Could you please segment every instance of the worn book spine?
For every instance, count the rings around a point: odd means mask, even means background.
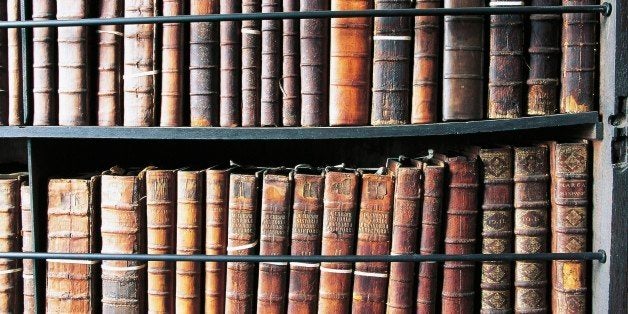
[[[24,115],[22,93],[22,64],[21,41],[21,30],[18,28],[9,28],[7,31],[8,63],[7,67],[8,79],[8,125],[22,125],[24,122]],[[7,10],[7,21],[20,21],[20,1],[16,0],[6,0]]]
[[[225,21],[220,23],[220,29],[219,33],[220,41],[220,94],[219,117],[219,125],[223,127],[233,127],[241,125],[241,82],[241,60],[242,48],[240,22],[236,21]],[[242,0],[227,0],[220,3],[219,12],[222,14],[237,13],[241,12]]]
[[[548,211],[549,203],[548,183],[549,179],[548,170],[548,156],[547,147],[543,146],[515,147],[514,176],[514,195],[515,217],[514,223],[515,245],[515,253],[539,253],[546,252]],[[514,296],[514,308],[516,312],[530,313],[544,312],[548,311],[547,300],[547,286],[546,261],[515,261]]]
[[[122,75],[122,40],[123,34],[121,25],[101,25],[98,29],[98,56],[97,101],[97,124],[100,126],[117,126],[122,124],[122,95],[121,91]],[[121,17],[123,13],[123,0],[104,0],[99,2],[99,18],[112,18]]]
[[[8,107],[8,72],[7,74],[8,66],[8,58],[7,35],[8,29],[1,29],[0,32],[0,126],[8,125],[8,116],[9,112]],[[7,5],[0,5],[0,20],[7,21]]]
[[[357,216],[359,197],[358,190],[359,176],[355,173],[347,173],[336,171],[326,171],[324,194],[324,206],[321,251],[321,255],[351,255],[355,253],[354,239],[356,231],[355,227]],[[320,265],[320,283],[318,301],[318,313],[348,313],[351,309],[351,298],[353,275],[353,263],[335,262],[327,262]]]
[[[371,18],[337,18],[331,20],[330,43],[330,52],[329,67],[330,71],[329,104],[329,124],[333,126],[354,125],[365,125],[369,123],[369,115],[371,71]],[[372,8],[372,0],[332,0],[331,5],[331,10],[363,10]]]
[[[31,190],[29,185],[22,185],[20,199],[21,205],[22,247],[22,252],[34,252],[34,245],[32,233],[33,229],[33,220],[31,202]],[[25,314],[30,313],[35,313],[35,305],[36,301],[34,297],[35,291],[35,285],[33,267],[34,260],[23,259],[23,272],[22,276],[23,280],[23,309]]]
[[[484,179],[484,185],[482,209],[482,254],[493,254],[512,253],[513,239],[513,153],[510,147],[483,149],[479,151]],[[483,262],[481,267],[481,313],[512,313],[511,287],[512,283],[512,271],[510,262]]]
[[[147,239],[147,254],[175,254],[175,231],[176,195],[177,182],[176,177],[177,173],[173,170],[147,170],[146,175]],[[175,308],[174,296],[175,280],[174,272],[175,268],[174,262],[159,261],[149,261],[147,268],[147,282],[148,312],[155,313],[173,312]]]
[[[260,118],[261,126],[281,126],[281,97],[282,99],[280,85],[282,64],[281,60],[282,50],[282,21],[278,20],[264,20],[261,24],[262,37],[261,60],[261,105]],[[282,6],[282,0],[262,0],[262,12],[268,13],[275,12],[281,12]]]
[[[33,70],[33,125],[55,125],[57,121],[56,94],[56,83],[55,62],[56,51],[54,45],[56,29],[48,27],[41,28],[33,28],[33,47],[33,62],[32,66]],[[55,18],[55,1],[51,0],[32,1],[32,20],[51,20]]]
[[[198,22],[196,23],[190,23],[190,44],[189,48],[190,56],[189,60],[190,118],[190,126],[197,127],[218,126],[219,92],[219,62],[220,57],[219,53],[220,49],[219,44],[219,22]],[[220,1],[214,0],[192,0],[190,3],[190,15],[200,15],[215,14],[219,13]]]
[[[261,44],[262,40],[261,27],[261,21],[246,20],[248,21],[242,21],[242,116],[242,126],[249,127],[260,126],[260,102],[261,92],[260,88],[261,80],[260,74],[261,68]],[[261,0],[242,0],[242,13],[256,13],[261,12]]]
[[[551,228],[552,234],[551,251],[557,253],[579,253],[587,251],[587,234],[589,198],[589,160],[588,145],[586,141],[572,143],[552,143],[550,147],[551,173],[552,188],[551,193],[552,206],[551,211]],[[585,261],[568,260],[568,261],[552,261],[552,297],[552,313],[587,313],[587,266]]]
[[[174,127],[183,125],[183,97],[182,93],[183,83],[183,24],[179,23],[164,23],[161,30],[162,34],[161,45],[161,77],[160,126]],[[173,16],[182,15],[184,11],[184,0],[162,0],[162,10],[161,14],[164,16]]]
[[[444,121],[457,120],[476,120],[484,118],[484,75],[483,71],[484,49],[484,16],[465,15],[463,16],[445,16],[444,21],[443,83],[442,113]],[[485,7],[484,0],[444,0],[445,8],[474,7]]]
[[[560,113],[577,113],[595,110],[596,88],[596,52],[598,44],[597,30],[598,20],[596,13],[568,13],[563,16],[562,39],[562,53]],[[593,5],[599,3],[594,0],[563,0],[561,4],[565,6],[584,5]]]
[[[20,191],[21,181],[17,178],[0,178],[0,252],[16,252],[20,251]],[[22,272],[20,260],[8,259],[3,259],[0,259],[0,312],[7,313],[19,313],[23,303],[22,298],[21,283]]]
[[[524,34],[523,15],[514,14],[512,15],[491,15],[490,20],[489,71],[488,94],[488,119],[504,119],[521,117],[523,113],[524,71]],[[506,1],[490,1],[490,7],[511,7],[522,6],[523,2],[519,0],[508,0]]]
[[[441,26],[441,18],[437,16],[416,16],[414,19],[414,45],[413,54],[414,60],[412,76],[412,99],[410,119],[410,123],[414,124],[431,123],[437,121],[439,73],[439,58],[441,38],[440,32]],[[442,1],[438,0],[416,0],[416,8],[421,9],[435,8],[442,7]]]
[[[282,98],[282,126],[300,126],[301,103],[300,94],[300,78],[299,29],[299,20],[292,19],[283,20],[282,63],[282,78],[280,83]],[[299,0],[283,0],[283,12],[299,12]]]

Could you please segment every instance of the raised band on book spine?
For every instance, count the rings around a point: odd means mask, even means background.
[[[24,178],[19,175],[0,175],[0,251],[5,252],[17,252],[21,250],[20,223],[20,188]],[[23,305],[22,294],[22,262],[19,260],[2,258],[0,261],[0,312],[7,313],[20,313]]]
[[[97,124],[100,126],[117,126],[122,124],[122,95],[121,91],[122,69],[122,48],[123,34],[121,25],[101,25],[98,29],[98,63],[97,96]],[[103,0],[99,2],[99,18],[113,18],[122,16],[123,12],[123,0]]]
[[[242,126],[249,127],[260,126],[260,99],[261,93],[260,89],[261,79],[260,75],[261,71],[261,44],[262,40],[261,27],[261,21],[248,20],[242,22],[242,105]],[[242,0],[242,13],[255,13],[261,11],[261,0]]]
[[[263,20],[261,24],[262,37],[261,60],[261,113],[260,118],[261,126],[280,126],[282,121],[281,114],[281,95],[280,82],[281,74],[282,34],[282,21],[278,20]],[[262,0],[262,12],[268,13],[275,12],[281,12],[281,0]]]
[[[22,93],[22,68],[21,39],[21,28],[9,28],[7,31],[8,63],[7,67],[8,79],[8,125],[22,125],[24,117]],[[6,0],[7,10],[7,21],[20,21],[20,0]]]
[[[299,49],[299,20],[293,19],[283,20],[283,35],[282,48],[283,54],[281,86],[282,100],[282,126],[300,126],[300,121],[301,108],[300,104],[301,100],[300,95],[300,71],[299,66],[300,62]],[[283,0],[283,12],[299,12],[299,0]]]
[[[57,122],[57,110],[56,101],[57,97],[55,84],[57,76],[55,70],[55,64],[56,50],[54,46],[56,29],[49,27],[42,28],[33,28],[32,32],[33,50],[33,62],[32,66],[33,70],[33,125],[55,125]],[[55,12],[56,6],[54,0],[41,0],[37,1],[32,1],[32,20],[51,20],[55,18]]]
[[[182,98],[183,76],[183,24],[177,23],[164,23],[162,27],[161,68],[161,102],[160,126],[165,126],[174,127],[183,125],[183,107]],[[162,0],[162,12],[163,16],[173,16],[182,15],[184,11],[183,4],[184,0]]]
[[[9,124],[8,119],[9,112],[8,105],[8,91],[9,77],[7,72],[8,68],[8,56],[7,37],[8,29],[1,29],[0,32],[0,126],[4,126]],[[7,20],[7,5],[0,5],[0,20]]]
[[[220,23],[220,115],[219,124],[223,127],[232,127],[241,125],[241,72],[241,50],[242,46],[241,37],[241,22],[235,21],[225,21]],[[241,12],[242,0],[227,0],[220,3],[220,14],[238,13]]]
[[[32,235],[33,229],[33,220],[31,202],[31,190],[29,185],[22,185],[20,198],[21,206],[22,245],[22,252],[34,252],[34,244]],[[23,309],[25,314],[35,313],[35,307],[36,301],[34,296],[35,290],[34,270],[33,268],[34,260],[24,259],[23,262],[23,272],[22,276],[23,280]]]

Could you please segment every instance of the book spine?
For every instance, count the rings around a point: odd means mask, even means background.
[[[439,66],[439,57],[441,37],[440,33],[441,25],[441,18],[437,16],[416,16],[414,19],[414,58],[412,82],[412,101],[410,119],[411,124],[433,123],[437,121],[437,113]],[[438,0],[416,0],[416,8],[421,9],[435,8],[442,7],[442,1]]]
[[[354,125],[366,125],[369,121],[369,103],[371,75],[371,18],[338,18],[331,20],[330,41],[330,53],[329,66],[330,72],[329,103],[329,124],[333,126]],[[331,5],[331,10],[363,10],[372,8],[372,2],[368,0],[332,0]]]
[[[176,201],[176,172],[171,170],[149,170],[146,174],[147,233],[147,254],[175,254],[175,223]],[[173,262],[157,261],[149,261],[147,267],[147,282],[148,312],[155,313],[173,312],[175,304],[174,300],[175,282]]]
[[[562,85],[561,92],[560,113],[574,113],[585,112],[594,110],[594,103],[596,95],[595,75],[596,69],[597,31],[598,19],[596,13],[569,13],[564,15],[562,31],[562,74],[561,81]],[[593,5],[599,3],[594,0],[562,0],[563,6],[586,5]]]
[[[261,213],[260,248],[260,255],[287,255],[289,251],[289,222],[292,187],[292,180],[291,175],[284,175],[266,174],[263,179]],[[281,313],[285,312],[288,268],[287,263],[283,262],[276,263],[260,263],[257,296],[257,313]]]
[[[183,110],[182,99],[183,77],[183,24],[177,23],[164,23],[162,28],[161,71],[161,103],[160,126],[174,127],[183,125]],[[184,11],[183,5],[183,0],[162,0],[162,12],[163,16],[173,16],[182,15]]]
[[[22,68],[21,39],[21,30],[18,28],[11,28],[7,30],[8,64],[7,68],[8,78],[8,125],[22,125],[24,122],[24,113],[22,103]],[[20,0],[6,0],[7,10],[7,21],[20,21]]]
[[[479,176],[475,158],[454,157],[448,159],[448,175],[450,179],[445,240],[445,254],[468,254],[475,253],[476,231],[476,223],[478,212],[478,198]],[[474,308],[474,274],[475,264],[471,262],[454,262],[450,261],[443,264],[442,312],[447,313],[461,313]]]
[[[260,97],[261,93],[260,88],[261,80],[260,76],[261,66],[261,44],[262,40],[261,27],[261,21],[255,21],[250,20],[242,22],[242,120],[242,126],[251,127],[260,126]],[[261,11],[261,0],[242,0],[242,13],[256,13]]]
[[[484,175],[484,186],[482,210],[482,254],[493,254],[512,253],[513,223],[513,162],[512,149],[508,147],[492,149],[482,149],[479,154],[482,162],[482,168]],[[512,313],[511,293],[512,271],[510,262],[483,262],[481,270],[481,313]]]
[[[240,30],[241,22],[235,21],[225,21],[220,23],[220,95],[219,124],[223,127],[233,127],[241,125],[241,73],[241,49],[242,47]],[[220,14],[238,13],[241,11],[242,0],[227,0],[220,4]]]
[[[523,73],[524,59],[523,53],[524,47],[524,35],[523,16],[519,14],[512,15],[491,15],[490,20],[489,73],[488,92],[488,119],[494,119],[517,118],[522,116],[524,83]],[[523,2],[519,0],[512,0],[508,1],[494,1],[490,2],[490,7],[505,7],[522,6]]]
[[[122,38],[123,34],[121,25],[103,25],[98,27],[98,68],[97,91],[97,122],[99,126],[116,126],[121,125],[122,121],[121,83],[122,79]],[[123,4],[122,0],[100,0],[99,15],[100,18],[114,18],[122,16]]]
[[[281,94],[280,83],[282,63],[280,59],[282,51],[282,21],[278,20],[264,20],[261,24],[262,37],[261,60],[261,114],[260,118],[261,126],[280,126],[282,121],[281,116]],[[282,7],[282,0],[262,0],[262,12],[268,13],[275,12],[280,12]]]
[[[443,121],[458,120],[478,120],[484,117],[484,101],[483,97],[484,83],[483,63],[484,57],[484,16],[464,15],[466,16],[445,16],[444,21],[443,83],[443,109]],[[473,7],[485,7],[484,0],[445,0],[444,8]]]
[[[356,216],[359,198],[358,191],[358,175],[354,173],[331,172],[326,173],[324,193],[324,206],[321,251],[321,255],[349,255],[354,254],[354,244]],[[327,262],[320,265],[320,282],[318,302],[318,313],[347,313],[351,310],[352,274],[353,263],[333,262]]]
[[[548,171],[548,154],[545,146],[515,148],[514,180],[515,184],[514,193],[515,219],[514,223],[515,245],[515,253],[537,253],[546,252],[547,230],[547,210],[549,205],[548,182],[549,178]],[[548,311],[546,291],[547,285],[546,262],[540,261],[515,261],[515,281],[514,308],[516,312],[527,313],[534,313]]]
[[[295,174],[294,179],[294,195],[292,219],[291,248],[291,255],[304,256],[320,255],[321,249],[321,230],[323,217],[323,199],[324,177],[319,175]],[[288,306],[288,313],[316,313],[318,308],[319,268],[319,263],[290,263]]]
[[[8,104],[8,94],[9,80],[7,70],[8,72],[8,49],[7,42],[8,38],[7,35],[8,29],[2,29],[0,32],[0,126],[4,126],[8,125],[8,117],[9,113]],[[7,21],[7,5],[0,5],[0,20]]]
[[[56,54],[54,47],[56,29],[45,26],[44,28],[34,28],[32,32],[33,34],[33,66],[33,125],[55,125],[57,120],[56,103],[56,92],[55,81],[56,76],[54,62]],[[32,1],[32,20],[51,20],[55,18],[55,1],[51,0]]]
[[[30,194],[31,196],[31,188],[27,185],[22,185],[20,198],[21,204],[21,215],[22,237],[22,252],[34,252],[34,244],[32,235],[33,227],[33,220]],[[36,301],[34,297],[35,289],[35,285],[33,267],[34,260],[23,259],[23,272],[22,276],[23,280],[23,309],[25,314],[30,313],[35,313],[35,305]]]
[[[300,104],[300,72],[299,68],[300,64],[299,43],[299,20],[293,20],[287,19],[283,21],[282,62],[282,77],[281,81],[282,105],[282,126],[299,126],[301,109]],[[283,12],[299,12],[299,0],[283,0]]]
[[[226,254],[227,239],[227,221],[229,194],[229,172],[225,170],[206,170],[206,227],[205,246],[207,255],[222,255]],[[205,262],[205,313],[214,313],[218,314],[224,312],[225,292],[225,263],[213,262]]]
[[[18,252],[20,248],[20,181],[16,179],[0,179],[0,251],[7,252]],[[21,273],[21,264],[19,260],[7,259],[0,259],[0,312],[7,313],[20,312],[22,304],[20,281]]]

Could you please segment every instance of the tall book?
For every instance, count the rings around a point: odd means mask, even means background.
[[[457,120],[476,120],[484,118],[484,75],[483,71],[484,49],[484,17],[476,15],[465,15],[463,16],[445,16],[444,21],[443,83],[443,90],[442,109],[444,121]],[[484,7],[486,3],[482,0],[444,0],[445,8],[478,7]]]
[[[100,199],[101,177],[96,175],[71,179],[50,179],[48,185],[48,240],[47,251],[51,253],[95,253],[97,249],[96,220]],[[100,307],[97,301],[99,294],[96,287],[98,274],[97,269],[98,261],[83,260],[79,261],[47,259],[46,282],[46,310],[53,313],[69,313],[74,312],[87,313],[95,311]],[[112,221],[102,221],[107,224]]]
[[[547,146],[532,146],[515,148],[514,173],[514,195],[515,217],[514,223],[515,245],[515,253],[537,253],[546,252],[549,198],[548,185],[549,181],[548,156]],[[514,310],[518,312],[543,312],[548,310],[546,293],[547,285],[546,262],[542,261],[515,261],[514,298]]]
[[[413,54],[414,60],[412,76],[412,99],[410,119],[410,123],[415,124],[437,122],[437,108],[439,77],[439,60],[441,37],[440,31],[441,27],[441,18],[437,16],[416,16],[414,19],[414,45]],[[442,7],[442,0],[416,0],[416,8],[421,9],[425,9]]]
[[[33,62],[32,66],[33,70],[33,125],[55,125],[57,121],[56,94],[56,81],[55,64],[56,51],[54,45],[56,29],[48,27],[41,28],[33,28],[32,32],[33,50]],[[55,18],[55,12],[56,8],[54,0],[41,0],[32,2],[32,20],[51,20]]]
[[[300,126],[301,103],[300,92],[300,78],[299,29],[299,20],[293,19],[283,19],[282,54],[282,77],[281,81],[282,105],[282,126]],[[299,12],[299,0],[283,0],[283,12]]]
[[[366,125],[369,121],[370,88],[371,76],[371,19],[366,17],[359,18],[337,18],[331,20],[329,70],[330,68],[329,107],[329,122],[330,126],[354,125]],[[332,0],[331,5],[331,10],[363,10],[372,8],[372,0]]]
[[[376,125],[405,124],[409,122],[410,102],[411,68],[412,30],[410,17],[375,17],[373,35],[373,60],[371,124]],[[375,9],[409,9],[412,2],[403,0],[375,0]]]
[[[261,44],[262,40],[261,27],[261,21],[249,20],[242,22],[242,120],[242,126],[249,127],[260,126],[260,99],[261,93],[260,89],[261,79],[260,75],[261,71]],[[242,13],[257,13],[261,12],[261,0],[243,0],[242,5]]]
[[[19,252],[21,248],[20,225],[20,211],[21,183],[26,179],[25,174],[18,173],[16,174],[6,174],[0,175],[0,252]],[[20,260],[2,258],[0,261],[0,312],[9,313],[20,313],[23,305],[22,294],[22,264]]]
[[[557,253],[576,253],[585,252],[587,248],[587,228],[589,200],[589,163],[588,142],[584,140],[580,142],[566,143],[551,142],[550,147],[551,195],[551,251]],[[587,266],[585,261],[567,260],[569,261],[553,261],[551,269],[552,281],[551,307],[553,313],[587,313],[587,307]]]
[[[9,28],[7,31],[8,63],[7,67],[8,79],[8,125],[22,125],[24,122],[24,110],[22,104],[23,101],[22,96],[22,65],[21,42],[21,28]],[[7,10],[7,21],[20,21],[20,0],[6,0]]]
[[[290,239],[290,212],[292,201],[292,193],[293,175],[292,171],[281,169],[269,169],[264,172],[261,200],[260,239],[260,255],[287,255],[289,251]],[[286,292],[288,285],[288,266],[286,262],[268,263],[259,263],[259,271],[257,297],[257,313],[285,313],[287,303]]]
[[[114,254],[140,254],[146,252],[146,242],[145,225],[146,219],[145,212],[145,169],[139,172],[126,170],[115,167],[103,173],[101,181],[101,224],[102,246],[101,253]],[[112,313],[121,311],[127,313],[140,313],[145,312],[146,306],[145,269],[147,264],[138,261],[108,260],[102,262],[102,311]]]
[[[161,42],[161,77],[160,126],[174,127],[183,125],[183,97],[182,93],[183,85],[183,24],[177,23],[164,23],[161,30],[162,35]],[[162,10],[161,14],[164,16],[175,16],[184,14],[184,0],[162,0]]]
[[[242,50],[240,28],[241,22],[235,21],[225,21],[220,23],[220,29],[219,33],[220,39],[220,90],[219,125],[223,127],[233,127],[241,125],[241,56]],[[221,14],[240,13],[241,9],[242,0],[227,0],[220,3],[219,11]]]
[[[321,255],[354,255],[357,216],[359,201],[358,187],[359,183],[359,176],[355,171],[341,168],[327,168],[325,172],[325,184],[323,197],[324,205],[321,250]],[[320,283],[318,299],[318,313],[348,313],[351,309],[351,299],[353,275],[353,263],[341,262],[326,262],[320,264]]]
[[[260,118],[261,126],[280,126],[282,121],[281,116],[281,96],[280,81],[281,77],[282,31],[282,21],[278,20],[263,20],[261,24],[262,37],[261,68],[261,107]],[[262,0],[262,12],[268,13],[275,12],[281,12],[282,6],[282,0]]]
[[[97,91],[97,124],[100,126],[117,126],[122,124],[122,93],[121,89],[122,81],[122,40],[123,34],[121,25],[101,25],[98,29],[98,58]],[[103,0],[99,2],[99,18],[114,18],[123,16],[123,0]]]
[[[7,35],[8,29],[1,29],[0,32],[0,126],[8,125],[8,83],[8,75],[7,71],[8,67],[8,58]],[[0,20],[7,20],[7,5],[0,5]]]
[[[22,252],[34,252],[33,229],[33,220],[31,202],[31,190],[29,185],[22,185],[20,198],[21,204],[21,215],[22,237]],[[34,260],[25,259],[22,261],[23,265],[23,272],[22,276],[23,280],[23,309],[25,314],[30,313],[35,313],[35,307],[36,301],[34,296],[35,294],[35,284],[33,266]]]

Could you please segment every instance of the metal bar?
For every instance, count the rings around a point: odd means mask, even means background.
[[[29,125],[32,120],[32,112],[30,104],[30,75],[31,66],[29,48],[31,43],[30,38],[30,30],[26,28],[22,28],[20,33],[21,43],[21,56],[22,62],[21,67],[22,73],[22,93],[23,121],[23,125]],[[21,22],[27,22],[28,17],[27,13],[30,12],[29,7],[29,1],[25,0],[20,0],[20,18]]]

